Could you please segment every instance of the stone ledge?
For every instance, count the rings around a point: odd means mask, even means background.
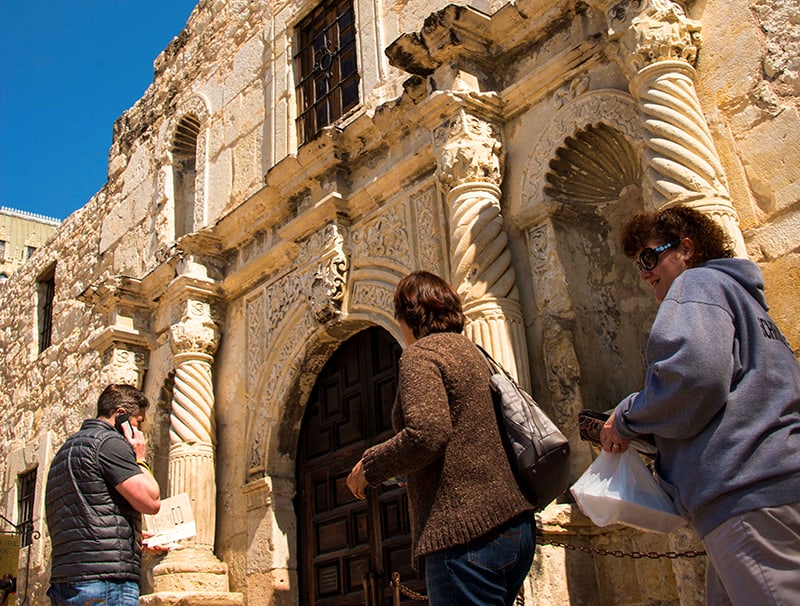
[[[159,592],[142,596],[139,602],[140,606],[243,606],[245,601],[242,593],[223,592]]]

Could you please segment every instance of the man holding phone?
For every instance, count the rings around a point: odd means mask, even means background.
[[[145,460],[147,444],[139,426],[144,422],[149,401],[141,391],[129,385],[113,384],[105,388],[97,402],[97,418],[84,420],[81,430],[69,437],[53,459],[46,486],[46,516],[52,543],[51,584],[48,594],[53,606],[85,604],[124,606],[138,606],[141,557],[141,513],[154,514],[160,510],[160,489]]]

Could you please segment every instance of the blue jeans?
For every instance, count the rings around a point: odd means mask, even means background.
[[[52,606],[139,606],[139,588],[138,583],[131,581],[118,582],[108,581],[89,581],[78,583],[52,583],[47,593],[50,598]]]
[[[441,550],[425,556],[425,569],[429,606],[509,606],[513,604],[518,592],[532,565],[535,549],[535,533],[533,513],[526,512],[467,544]]]

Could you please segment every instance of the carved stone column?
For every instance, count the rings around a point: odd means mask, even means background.
[[[657,208],[678,204],[686,204],[710,215],[720,223],[732,240],[737,255],[746,256],[745,246],[727,184],[724,171],[696,93],[694,64],[701,39],[699,22],[687,18],[681,6],[670,0],[589,0],[591,5],[604,12],[608,21],[612,53],[630,80],[629,90],[637,100],[643,117],[648,186],[644,190],[652,207]]]
[[[523,321],[507,235],[503,228],[500,201],[504,156],[500,127],[476,108],[466,104],[457,104],[451,117],[434,128],[433,141],[438,163],[437,176],[445,192],[450,215],[451,281],[461,296],[467,321],[465,333],[470,339],[484,347],[525,386],[529,386],[530,379]]]
[[[214,468],[216,435],[214,416],[214,399],[211,367],[218,337],[215,324],[194,320],[172,326],[171,334],[175,366],[175,377],[170,421],[169,478],[168,492],[171,496],[184,492],[190,494],[197,527],[197,535],[192,539],[187,540],[186,544],[204,550],[213,550],[215,521],[216,485]],[[199,302],[190,302],[200,306]]]
[[[142,604],[184,604],[188,595],[194,595],[205,604],[240,604],[242,595],[229,593],[228,568],[213,554],[216,520],[215,431],[212,365],[219,338],[217,326],[212,317],[211,304],[192,294],[182,303],[183,318],[171,327],[169,335],[175,362],[175,376],[170,425],[168,496],[185,492],[190,496],[197,532],[194,538],[182,541],[183,548],[171,551],[154,569],[154,594],[142,598]]]

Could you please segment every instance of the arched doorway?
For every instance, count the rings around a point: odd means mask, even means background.
[[[365,449],[392,436],[391,414],[397,383],[397,362],[402,350],[389,333],[377,326],[360,332],[341,345],[322,370],[309,399],[301,428],[297,460],[298,571],[301,604],[312,606],[342,606],[354,604],[387,605],[391,603],[390,578],[392,572],[399,572],[405,584],[420,592],[425,583],[417,579],[410,567],[410,532],[405,489],[394,485],[368,491],[368,499],[364,502],[354,499],[346,485],[347,475]]]

